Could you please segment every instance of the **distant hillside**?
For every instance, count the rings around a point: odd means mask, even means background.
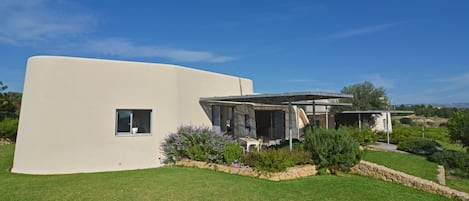
[[[436,103],[433,103],[429,104],[402,104],[407,107],[411,107],[417,105],[423,105],[428,106],[430,105],[435,108],[456,108],[465,109],[469,109],[469,103],[454,103],[444,104]]]
[[[469,103],[452,103],[450,104],[430,104],[434,107],[438,107],[451,108],[469,108]]]

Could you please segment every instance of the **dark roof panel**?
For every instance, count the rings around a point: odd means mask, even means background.
[[[336,93],[322,92],[290,92],[286,93],[282,93],[262,94],[258,94],[239,96],[212,97],[208,98],[200,98],[201,101],[207,100],[205,101],[225,101],[246,102],[258,103],[269,104],[282,104],[290,102],[304,101],[311,100],[327,99],[342,98],[352,98],[352,95]]]

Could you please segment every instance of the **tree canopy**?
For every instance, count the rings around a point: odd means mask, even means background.
[[[465,110],[461,110],[463,111],[458,111],[454,112],[451,118],[449,119],[448,124],[448,130],[451,140],[458,142],[460,142],[465,148],[469,147],[469,111]]]
[[[351,85],[344,87],[341,91],[341,93],[354,95],[352,99],[345,99],[341,101],[347,103],[352,103],[352,106],[338,107],[335,111],[342,110],[340,111],[349,110],[373,110],[386,109],[389,104],[389,100],[383,87],[375,87],[371,82],[365,81],[366,82]]]

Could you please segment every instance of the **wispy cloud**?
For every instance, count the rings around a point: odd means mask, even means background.
[[[395,87],[395,81],[391,79],[383,77],[381,74],[374,73],[376,74],[366,74],[361,76],[360,79],[368,81],[372,83],[376,86],[378,87],[382,87],[386,89],[391,89]]]
[[[469,88],[469,71],[465,73],[457,76],[448,77],[444,78],[440,78],[432,80],[433,82],[440,83],[441,87],[428,89],[427,92],[431,92],[435,93],[440,92],[444,92],[456,90],[467,89]]]
[[[226,56],[221,56],[211,52],[205,51],[196,51],[181,49],[166,48],[162,48],[154,46],[142,45],[137,45],[128,40],[120,38],[109,38],[111,39],[99,40],[91,41],[84,44],[80,49],[87,53],[92,53],[102,55],[118,56],[122,57],[145,58],[151,58],[158,57],[167,58],[175,61],[192,62],[204,62],[221,63],[230,61],[235,60],[235,58]]]
[[[374,33],[383,31],[392,27],[396,26],[401,23],[385,23],[387,24],[383,24],[368,26],[355,28],[341,31],[330,34],[329,35],[324,38],[326,39],[338,39],[354,37],[359,36],[372,34]]]
[[[106,55],[131,58],[166,58],[174,61],[191,62],[204,62],[221,63],[235,60],[235,57],[224,56],[218,55],[209,51],[199,51],[189,50],[182,48],[165,48],[152,45],[139,45],[132,43],[130,39],[112,38],[114,37],[89,40],[91,31],[99,31],[98,23],[99,19],[90,12],[73,3],[66,0],[0,0],[0,43],[17,46],[25,46],[46,49],[50,52],[62,54],[96,54],[96,56]]]
[[[0,3],[0,43],[4,43],[12,45],[23,46],[27,45],[30,46],[38,43],[45,42],[59,38],[67,38],[76,36],[90,31],[96,24],[96,18],[90,13],[80,10],[75,6],[62,1],[46,0],[2,0]],[[54,5],[61,7],[60,9],[49,6]]]

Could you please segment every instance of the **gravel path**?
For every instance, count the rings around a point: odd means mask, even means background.
[[[393,144],[389,144],[381,142],[377,142],[376,144],[370,145],[368,146],[370,147],[378,150],[389,151],[401,153],[408,153],[403,151],[397,150],[397,146]]]

